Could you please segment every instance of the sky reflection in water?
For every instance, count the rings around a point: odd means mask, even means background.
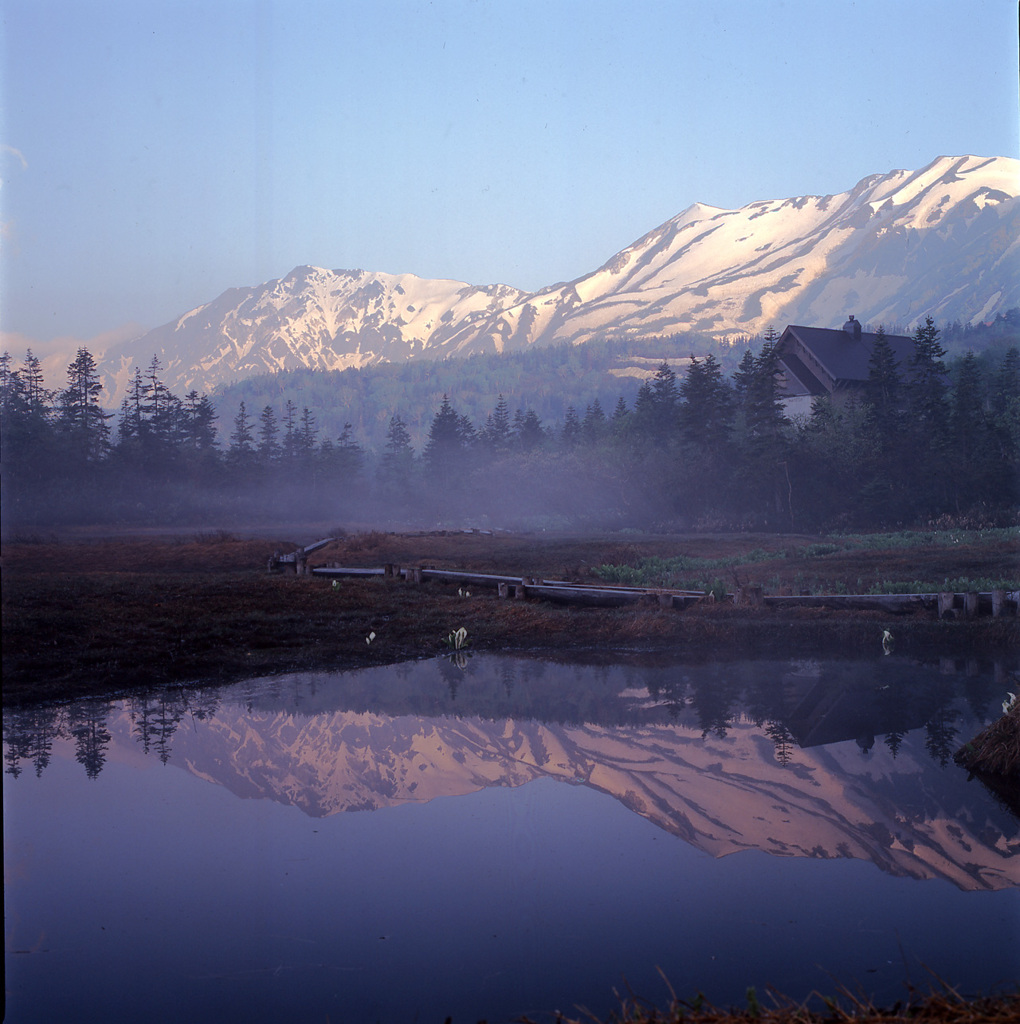
[[[1015,816],[950,761],[951,752],[998,712],[1007,676],[1003,667],[913,665],[904,660],[584,666],[485,656],[455,664],[445,659],[352,673],[291,676],[217,690],[155,693],[145,698],[5,715],[5,861],[7,880],[7,1021],[147,1020],[505,1020],[583,1005],[602,1015],[617,1006],[614,988],[666,1002],[662,970],[682,997],[701,991],[718,1003],[743,1003],[747,987],[772,985],[798,999],[841,981],[887,1002],[903,996],[905,979],[926,985],[924,965],[966,992],[1006,985],[1020,978],[1020,830]]]

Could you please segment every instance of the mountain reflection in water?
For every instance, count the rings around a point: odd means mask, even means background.
[[[891,875],[947,879],[962,890],[997,890],[1020,882],[1018,820],[951,763],[952,752],[998,712],[1008,677],[1002,664],[984,672],[974,663],[917,664],[901,659],[637,665],[585,665],[493,656],[461,656],[344,673],[295,674],[213,689],[168,689],[119,701],[90,700],[59,708],[36,708],[4,714],[7,773],[45,772],[55,747],[70,746],[88,777],[97,778],[108,759],[126,760],[133,750],[180,767],[243,798],[266,798],[296,807],[314,817],[369,810],[552,778],[600,790],[666,831],[715,857],[751,848],[782,856],[867,859]]]
[[[210,689],[155,689],[148,694],[5,713],[6,1024],[157,1022],[405,1021],[550,1021],[580,1005],[604,1019],[619,1005],[614,989],[668,1002],[663,975],[684,999],[700,991],[716,1005],[743,1005],[748,986],[771,987],[799,1001],[842,985],[887,1005],[933,973],[965,995],[1012,986],[1020,975],[1020,837],[1013,813],[951,761],[952,751],[998,713],[1015,665],[912,664],[893,656],[859,661],[585,664],[480,656],[446,658],[354,672],[293,675]]]

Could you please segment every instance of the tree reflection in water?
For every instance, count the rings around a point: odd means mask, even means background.
[[[981,721],[997,709],[1008,670],[1002,664],[980,673],[972,661],[961,665],[947,660],[926,665],[888,657],[882,661],[822,662],[817,660],[624,666],[621,686],[620,666],[591,667],[582,683],[567,687],[545,680],[546,663],[521,659],[501,659],[493,681],[474,675],[467,657],[437,659],[439,688],[425,693],[406,683],[411,667],[393,666],[390,684],[354,673],[343,674],[344,687],[324,686],[327,676],[302,676],[302,686],[290,685],[285,677],[239,683],[228,692],[250,713],[269,706],[285,706],[293,713],[351,710],[393,715],[445,715],[613,726],[672,722],[679,726],[691,711],[703,738],[724,739],[735,722],[752,722],[773,745],[777,764],[788,766],[798,749],[853,739],[866,755],[879,735],[895,759],[907,734],[923,728],[927,755],[945,769],[962,739],[960,721],[965,711]],[[73,738],[76,758],[90,779],[100,776],[111,736],[106,723],[115,706],[110,700],[91,698],[64,706],[38,706],[6,711],[3,721],[6,773],[16,779],[29,764],[39,777],[49,764],[54,741]],[[172,760],[173,739],[182,721],[207,722],[216,717],[226,689],[171,687],[134,695],[126,701],[132,736],[146,755],[155,755],[165,764]]]

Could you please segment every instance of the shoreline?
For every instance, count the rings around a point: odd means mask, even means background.
[[[173,684],[196,685],[305,670],[346,670],[447,654],[446,636],[465,627],[471,652],[583,657],[800,657],[881,652],[883,632],[893,633],[895,654],[937,663],[939,658],[998,661],[1011,671],[1020,656],[1020,631],[1016,617],[942,620],[927,612],[850,611],[819,607],[738,607],[724,603],[665,609],[652,602],[609,609],[566,606],[535,599],[501,600],[494,590],[472,591],[433,579],[416,585],[398,577],[338,580],[265,572],[273,551],[294,549],[287,541],[219,535],[103,541],[6,543],[3,548],[3,705],[14,706]],[[902,571],[903,551],[866,552],[853,558],[798,560],[789,538],[770,538],[785,547],[772,563],[761,558],[762,537],[599,537],[513,535],[368,533],[342,537],[312,554],[309,565],[432,564],[475,571],[518,572],[586,582],[597,579],[593,566],[636,561],[682,549],[703,561],[710,553],[733,562],[737,580],[767,585],[803,576],[805,563],[835,584],[867,574],[880,579]],[[1013,551],[985,551],[973,546],[935,551],[947,574],[987,572],[989,564],[1016,559]],[[915,572],[920,556],[908,552]]]

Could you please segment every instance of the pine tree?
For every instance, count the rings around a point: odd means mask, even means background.
[[[200,395],[193,389],[185,397],[182,418],[182,434],[185,444],[194,450],[207,453],[216,450],[216,433],[215,422],[218,417],[211,401],[207,394]]]
[[[974,352],[968,352],[958,367],[951,397],[949,452],[956,510],[960,513],[989,495],[990,477],[998,467],[996,463],[994,437],[985,408],[983,383],[980,366]]]
[[[748,351],[742,359],[734,378],[739,414],[735,420],[735,437],[741,454],[744,497],[749,509],[763,515],[770,509],[792,522],[793,517],[791,476],[789,470],[787,430],[789,426],[778,391],[778,360],[774,344],[766,344],[756,358]],[[766,522],[776,522],[770,515]]]
[[[170,447],[174,443],[176,423],[174,397],[161,379],[162,365],[155,354],[144,377],[144,396],[142,404],[142,412],[148,423],[148,438],[159,446],[165,448]]]
[[[49,416],[53,393],[45,388],[43,373],[39,359],[28,349],[22,366],[18,373],[21,381],[22,391],[28,414],[39,419],[45,419]]]
[[[561,434],[562,443],[564,448],[571,449],[577,446],[581,438],[581,423],[573,406],[572,405],[567,408]]]
[[[86,462],[97,462],[104,458],[108,451],[110,442],[109,415],[103,411],[98,399],[102,389],[95,361],[86,348],[82,347],[77,350],[76,359],[67,367],[67,386],[59,395],[60,406],[59,423],[77,456]]]
[[[886,449],[899,434],[902,422],[903,384],[895,355],[886,337],[884,327],[879,325],[868,366],[868,378],[863,389],[864,399],[870,408],[872,421],[877,429],[881,448]]]
[[[282,453],[284,460],[293,461],[299,455],[299,438],[297,428],[297,409],[292,400],[288,399],[285,405],[283,420],[284,437],[282,443]]]
[[[148,424],[144,413],[145,397],[145,387],[140,368],[136,366],[125,396],[121,405],[118,427],[118,444],[125,448],[135,443],[141,443],[148,434]]]
[[[526,452],[531,452],[543,446],[546,440],[546,433],[540,419],[535,411],[529,408],[521,418],[516,440],[520,449]]]
[[[950,499],[950,483],[947,471],[946,451],[949,443],[949,410],[947,374],[939,331],[930,315],[924,325],[917,328],[914,337],[914,351],[910,363],[907,392],[910,418],[910,461],[903,466],[915,499],[915,511],[932,514],[948,510]]]
[[[259,419],[258,452],[259,460],[264,465],[269,465],[279,459],[281,451],[279,440],[279,426],[274,409],[268,404],[263,408]]]
[[[681,401],[678,412],[679,422],[684,440],[705,450],[721,451],[728,444],[732,423],[732,412],[733,404],[731,390],[715,357],[710,354],[702,361],[692,356],[687,372],[678,389]]]
[[[508,406],[503,395],[500,394],[494,410],[488,417],[481,433],[481,442],[489,451],[498,456],[506,454],[511,447],[512,435],[511,421]]]
[[[229,458],[236,463],[244,464],[250,461],[254,451],[253,437],[250,418],[246,410],[246,403],[242,400],[239,405],[239,410],[233,421],[234,429],[230,436]]]
[[[310,457],[314,452],[319,431],[316,422],[315,414],[306,406],[302,411],[299,428],[298,428],[296,444],[297,450],[302,457]]]
[[[595,444],[602,440],[607,430],[607,419],[597,396],[592,403],[587,406],[584,418],[582,422],[582,434],[584,442],[590,446]]]
[[[350,481],[359,476],[363,468],[364,454],[362,447],[354,437],[353,428],[351,422],[345,422],[342,432],[339,436],[335,455],[337,472],[341,480]]]
[[[914,353],[911,360],[910,389],[911,406],[915,421],[931,437],[945,437],[947,406],[947,373],[944,361],[945,351],[940,342],[940,333],[931,316],[927,316],[924,325],[917,328],[914,337]]]
[[[400,416],[396,414],[390,418],[383,455],[380,464],[380,477],[385,489],[391,493],[406,490],[414,465],[414,451],[406,424]]]
[[[448,396],[444,393],[440,409],[435,415],[429,429],[429,437],[424,450],[423,456],[430,472],[439,483],[448,483],[461,468],[459,464],[464,454],[463,450],[460,418],[450,403]]]

